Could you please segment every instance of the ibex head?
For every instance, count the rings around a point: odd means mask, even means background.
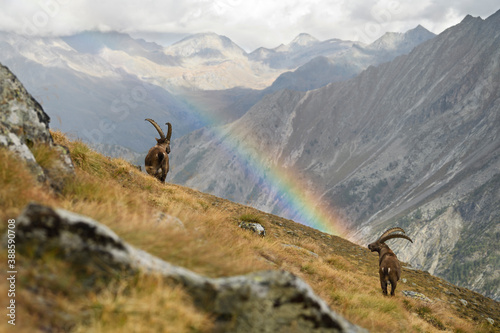
[[[385,241],[395,238],[403,238],[408,240],[411,242],[413,242],[409,237],[405,235],[405,231],[401,228],[399,227],[395,227],[387,230],[374,242],[368,245],[368,248],[373,252],[380,252],[382,246],[386,246]],[[397,233],[395,232],[401,232],[404,234]]]
[[[157,145],[161,145],[166,144],[167,150],[166,148],[167,153],[170,153],[170,141],[172,133],[172,127],[171,123],[167,122],[166,124],[168,127],[167,134],[166,138],[162,130],[158,124],[153,120],[149,118],[145,119],[145,120],[150,122],[156,129],[160,135],[160,139],[155,138],[157,142]]]
[[[161,128],[154,120],[147,118],[145,120],[151,123],[156,129],[160,135],[160,139],[156,138],[157,144],[150,149],[145,159],[145,166],[147,173],[156,177],[163,183],[169,170],[169,160],[168,155],[170,152],[170,141],[172,133],[172,125],[169,123],[165,123],[168,127],[167,136],[165,136]]]
[[[374,242],[368,245],[368,249],[379,254],[379,271],[381,287],[384,295],[387,295],[387,286],[389,281],[391,285],[391,295],[394,296],[397,283],[401,275],[401,267],[399,261],[394,253],[385,243],[388,239],[401,238],[406,239],[413,243],[413,241],[409,237],[405,235],[405,231],[399,227],[395,227],[387,230]]]

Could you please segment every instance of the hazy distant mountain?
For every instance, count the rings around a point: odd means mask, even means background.
[[[176,141],[175,145],[182,154],[172,156],[172,180],[177,182],[280,214],[287,214],[276,204],[281,193],[263,188],[262,184],[267,172],[275,166],[296,170],[299,176],[307,179],[309,187],[302,190],[315,193],[343,215],[361,241],[370,242],[384,229],[396,225],[404,227],[414,240],[414,244],[392,243],[402,260],[497,299],[500,295],[499,207],[500,203],[500,66],[500,11],[485,20],[467,16],[461,23],[388,63],[369,68],[351,80],[334,83],[314,91],[302,92],[282,90],[266,97],[235,122],[212,131],[204,128]],[[390,34],[389,38],[373,45],[373,50],[387,48],[406,40]],[[232,151],[228,147],[248,146],[242,151]],[[260,165],[258,169],[247,166]]]
[[[189,36],[170,46],[165,51],[165,53],[183,59],[183,60],[195,58],[201,58],[203,62],[208,62],[208,64],[217,60],[223,61],[239,59],[247,59],[246,52],[234,43],[228,37],[218,35],[214,33],[202,33]]]
[[[345,80],[354,77],[367,67],[389,61],[400,55],[409,53],[414,47],[434,37],[435,35],[420,25],[415,28],[405,33],[400,33],[388,32],[371,44],[367,46],[363,46],[358,44],[354,44],[349,48],[334,54],[327,57],[321,56],[314,58],[292,72],[286,72],[280,75],[268,90],[275,91],[282,89],[289,89],[303,91],[315,89],[330,83]]]
[[[405,33],[388,32],[378,39],[371,44],[366,47],[368,49],[389,52],[396,50],[399,52],[404,53],[410,52],[415,46],[435,37],[435,34],[429,31],[419,24],[416,28],[410,30]]]
[[[141,57],[145,58],[160,65],[169,66],[176,66],[180,65],[180,61],[175,57],[167,55],[163,52],[163,47],[155,43],[146,41],[141,39],[134,39],[127,34],[115,32],[106,32],[88,31],[73,35],[60,38],[76,51],[82,54],[92,54],[97,55],[106,48],[115,51],[122,51],[132,56]]]
[[[299,35],[287,45],[281,45],[273,49],[259,48],[249,54],[249,59],[257,62],[261,62],[273,68],[280,69],[293,69],[298,67],[319,56],[331,56],[348,49],[355,45],[362,45],[360,43],[335,39],[331,39],[324,41],[320,41],[309,35],[304,33]]]

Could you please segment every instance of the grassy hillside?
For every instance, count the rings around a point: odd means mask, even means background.
[[[167,261],[210,277],[230,276],[268,269],[283,269],[300,276],[335,310],[352,322],[373,332],[435,332],[443,330],[458,332],[492,332],[499,329],[500,315],[499,303],[422,272],[405,268],[395,297],[384,297],[380,290],[377,271],[378,257],[364,248],[338,237],[327,235],[309,227],[238,204],[180,186],[161,183],[120,159],[110,159],[95,152],[79,141],[71,141],[59,132],[53,132],[55,142],[69,147],[77,176],[66,179],[64,189],[58,194],[47,185],[37,183],[26,166],[4,148],[0,148],[0,233],[5,233],[8,220],[16,217],[28,202],[35,201],[89,216],[111,228],[127,242]],[[38,331],[111,332],[210,332],[213,320],[210,315],[196,308],[184,290],[155,276],[117,276],[111,279],[95,268],[77,267],[50,253],[16,253],[18,279],[16,289],[17,319],[15,328],[9,326],[5,317],[0,326],[3,331],[30,332]],[[32,149],[41,166],[51,166],[56,155],[46,146],[37,146]],[[243,220],[259,221],[266,229],[266,238],[238,228],[238,223]],[[158,222],[165,214],[182,220],[184,228],[174,227]],[[403,289],[425,294],[432,302],[406,297],[402,294]],[[1,269],[0,294],[6,296],[9,287]],[[0,262],[7,263],[7,252],[5,248],[0,253]],[[496,323],[492,326],[485,318],[492,318]]]

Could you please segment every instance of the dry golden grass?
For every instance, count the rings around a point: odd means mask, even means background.
[[[35,144],[31,149],[34,157],[38,164],[44,169],[52,167],[56,162],[59,155],[57,151],[47,144]]]
[[[161,183],[122,160],[107,158],[95,152],[79,141],[70,141],[61,132],[52,132],[55,141],[68,147],[76,169],[76,175],[67,181],[63,193],[55,194],[45,185],[38,185],[27,168],[5,149],[0,149],[0,214],[3,221],[18,215],[26,204],[32,200],[89,216],[108,226],[129,243],[172,263],[211,277],[231,276],[266,269],[285,269],[301,277],[335,310],[354,323],[374,332],[439,332],[443,327],[450,331],[462,332],[489,331],[490,327],[475,323],[470,318],[458,313],[445,302],[428,304],[401,297],[385,297],[381,295],[377,272],[377,258],[366,250],[339,238],[326,236],[320,232],[262,212],[180,186]],[[34,331],[49,327],[54,330],[84,332],[148,331],[167,332],[208,332],[211,326],[211,318],[194,307],[190,299],[180,287],[168,285],[160,278],[152,276],[129,277],[119,280],[89,283],[94,273],[82,271],[48,254],[41,259],[33,259],[28,255],[20,258],[20,265],[24,266],[18,301],[23,320],[15,331]],[[266,227],[267,236],[262,238],[237,226],[240,220],[257,221]],[[183,222],[183,227],[161,221],[161,216],[170,216]],[[50,151],[39,150],[40,159],[50,164]],[[0,294],[5,295],[7,286],[3,275],[0,284]],[[5,262],[6,255],[4,250],[0,255],[0,261]]]
[[[89,322],[75,328],[74,332],[166,332],[170,333],[199,332],[210,332],[213,325],[211,318],[194,307],[189,297],[181,288],[167,285],[162,277],[154,276],[139,276],[133,279],[114,281],[102,291],[89,295],[88,301],[91,309]]]
[[[26,164],[20,160],[10,152],[5,149],[0,149],[0,217],[4,221],[17,215],[26,204],[31,200],[36,199],[41,202],[50,202],[54,200],[47,190],[37,183],[36,179],[31,173]],[[3,222],[0,226],[1,233],[5,231],[6,226]]]

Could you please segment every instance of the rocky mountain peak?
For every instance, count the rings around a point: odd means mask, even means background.
[[[436,35],[421,25],[419,24],[414,28],[406,32],[404,35],[415,40],[416,39],[429,39],[435,36]]]
[[[482,18],[480,17],[475,17],[469,14],[464,17],[464,19],[460,22],[462,23],[466,23],[474,21],[482,21]]]
[[[407,46],[413,48],[414,46],[434,37],[436,35],[419,24],[418,26],[404,33],[388,32],[367,47],[371,49],[382,50],[395,50],[395,49]]]
[[[230,39],[228,37],[219,35],[215,33],[210,32],[206,33],[200,33],[189,36],[174,44],[166,48],[165,53],[176,56],[187,57],[217,57],[226,56],[241,57],[246,56],[246,52],[237,45]]]
[[[319,40],[309,34],[305,33],[302,33],[295,37],[289,45],[291,47],[295,47],[299,46],[300,47],[305,46],[309,46],[311,45],[319,42]]]

